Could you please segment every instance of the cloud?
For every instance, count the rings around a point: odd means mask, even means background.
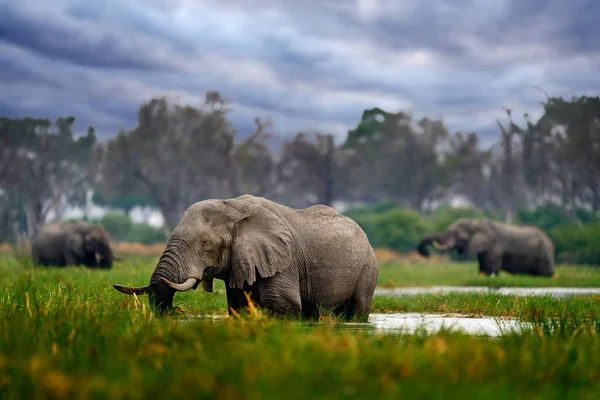
[[[165,95],[200,104],[206,91],[217,90],[235,102],[232,120],[242,138],[253,130],[253,116],[269,116],[275,122],[275,130],[286,135],[305,130],[325,130],[343,139],[348,129],[356,125],[364,109],[378,106],[389,111],[412,110],[416,116],[443,117],[451,131],[478,131],[488,143],[496,137],[495,118],[503,118],[501,106],[511,106],[516,114],[539,115],[542,94],[530,87],[538,84],[554,95],[597,95],[600,60],[594,15],[600,14],[600,3],[591,0],[551,1],[484,0],[428,1],[361,0],[342,2],[316,2],[281,0],[145,0],[85,2],[81,0],[24,0],[0,5],[0,113],[12,116],[56,117],[67,114],[76,116],[78,130],[93,125],[99,134],[107,136],[135,125],[137,107],[149,98]]]

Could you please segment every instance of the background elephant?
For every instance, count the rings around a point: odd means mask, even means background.
[[[439,250],[457,250],[459,254],[465,254],[478,257],[479,270],[487,275],[496,274],[502,269],[512,274],[525,274],[551,277],[554,273],[554,245],[548,236],[535,226],[513,226],[489,220],[480,220],[460,218],[450,225],[446,231],[436,235],[425,237],[416,248],[422,256],[428,256],[427,246],[432,245]]]
[[[104,228],[82,222],[56,222],[47,224],[41,227],[38,232],[31,240],[31,252],[34,265],[76,266],[83,265],[90,267],[111,268],[114,261],[120,260],[113,255],[110,245],[110,239]]]
[[[247,305],[243,291],[250,292],[253,301],[279,315],[290,314],[296,316],[317,317],[319,306],[331,306],[336,314],[344,313],[347,318],[367,319],[378,277],[378,264],[373,250],[363,230],[351,219],[338,213],[330,207],[319,205],[303,209],[293,209],[260,197],[244,195],[236,198],[224,200],[211,199],[195,203],[188,208],[172,233],[147,286],[136,288],[114,285],[118,291],[128,294],[149,294],[151,304],[162,312],[171,309],[175,292],[195,289],[201,281],[206,291],[212,291],[213,278],[225,281],[228,308],[238,311]]]

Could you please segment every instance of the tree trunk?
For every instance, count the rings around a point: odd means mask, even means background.
[[[39,225],[42,221],[42,206],[41,202],[37,201],[28,200],[26,204],[26,209],[27,227],[28,237],[31,238],[37,233]]]
[[[62,220],[63,210],[61,202],[61,198],[60,195],[56,195],[58,196],[53,196],[52,201],[52,207],[55,215],[54,216],[54,221],[58,221]]]

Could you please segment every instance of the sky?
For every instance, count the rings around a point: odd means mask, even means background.
[[[0,0],[0,116],[53,118],[74,114],[77,128],[82,134],[90,124],[102,139],[116,134],[119,129],[134,129],[138,105],[160,95],[192,106],[203,103],[205,91],[216,90],[234,103],[231,118],[240,138],[252,133],[254,116],[271,118],[274,132],[286,136],[303,130],[333,133],[339,141],[358,123],[363,110],[377,106],[389,112],[411,111],[416,117],[443,118],[450,131],[478,132],[486,142],[494,141],[498,133],[495,118],[506,118],[501,107],[510,107],[515,115],[540,116],[544,93],[531,87],[538,84],[552,96],[598,95],[600,84],[600,23],[600,2],[596,0],[402,0],[143,0]]]

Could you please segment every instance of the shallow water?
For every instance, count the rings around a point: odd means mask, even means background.
[[[410,313],[392,313],[386,314],[374,313],[369,316],[369,322],[363,323],[342,322],[338,323],[322,322],[296,322],[309,328],[319,326],[334,326],[343,330],[364,331],[383,334],[406,333],[413,333],[417,330],[423,330],[429,333],[437,333],[441,328],[456,331],[461,331],[467,334],[496,337],[508,332],[519,332],[531,324],[508,319],[488,317],[470,317],[460,314],[432,314]],[[200,316],[191,318],[186,321],[211,319],[216,320],[229,317],[219,315],[215,316]]]
[[[393,297],[437,293],[491,293],[505,295],[534,296],[548,295],[558,298],[563,298],[578,295],[589,295],[591,294],[600,295],[600,288],[555,287],[537,287],[533,288],[519,287],[503,287],[499,288],[475,286],[471,287],[451,286],[435,286],[431,287],[412,287],[390,288],[377,288],[374,295],[381,296],[388,296]]]

